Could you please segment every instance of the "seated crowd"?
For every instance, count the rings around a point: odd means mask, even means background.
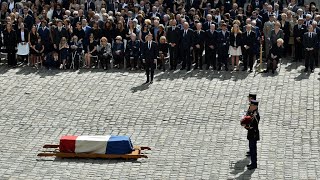
[[[195,0],[191,1],[179,0],[60,0],[9,0],[1,2],[0,18],[1,26],[0,30],[2,34],[0,44],[2,52],[7,53],[8,64],[11,68],[21,64],[37,67],[42,65],[50,69],[55,68],[64,69],[95,68],[127,68],[131,70],[145,69],[147,64],[144,58],[150,53],[154,53],[155,60],[151,64],[165,72],[166,66],[175,71],[181,62],[181,70],[201,69],[226,70],[239,71],[239,70],[252,72],[255,60],[262,55],[266,58],[267,66],[266,72],[272,71],[274,73],[277,68],[279,60],[283,57],[294,57],[290,60],[298,62],[304,60],[305,64],[305,71],[312,70],[319,65],[320,53],[320,14],[316,3],[305,4],[300,0],[232,0]],[[151,46],[156,49],[151,51]],[[156,44],[150,44],[151,40]]]

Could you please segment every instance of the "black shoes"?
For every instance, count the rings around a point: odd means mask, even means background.
[[[252,170],[257,168],[257,165],[253,165],[249,164],[251,165],[247,165],[248,170]]]
[[[149,82],[149,80],[148,80],[143,84],[148,84]]]

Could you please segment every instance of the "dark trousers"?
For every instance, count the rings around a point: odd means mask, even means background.
[[[8,65],[11,66],[16,66],[17,65],[16,54],[15,50],[9,50],[7,51]]]
[[[205,54],[205,62],[206,60],[207,70],[210,66],[210,65],[214,68],[212,69],[216,69],[216,50],[214,49],[212,49],[208,47],[207,49],[206,47]]]
[[[177,65],[178,55],[178,45],[174,46],[176,47],[171,47],[171,46],[169,47],[170,59],[170,66],[172,69],[176,69]]]
[[[123,64],[123,60],[124,56],[120,54],[121,55],[114,54],[113,56],[114,60],[114,64],[116,65],[120,65],[119,66]]]
[[[249,49],[245,50],[247,49],[244,49],[243,54],[243,63],[244,69],[247,69],[248,63],[249,65],[250,70],[254,69],[253,68],[253,55],[254,55],[252,51]]]
[[[224,65],[226,70],[228,70],[228,52],[227,50],[224,50],[220,51],[218,55],[219,61],[219,70],[220,70],[222,65]],[[226,48],[225,46],[224,48]]]
[[[309,66],[312,71],[314,69],[315,55],[315,50],[307,51],[306,49],[305,54],[305,67],[308,71]]]
[[[100,58],[101,65],[103,69],[106,68],[104,69],[108,69],[108,66],[110,63],[111,56],[109,55],[99,55],[99,60]]]
[[[303,47],[302,43],[296,41],[294,45],[295,45],[295,60],[298,61],[303,59]]]
[[[19,55],[21,62],[26,62],[27,64],[28,60],[28,55],[21,55],[20,57]]]
[[[202,60],[203,48],[194,48],[195,60],[195,64],[196,62],[195,67],[196,68],[200,67],[198,68],[202,69]]]
[[[150,81],[151,78],[151,81],[153,81],[154,75],[155,65],[154,60],[146,60],[145,65],[146,74],[147,78],[147,81]]]
[[[249,140],[249,148],[251,159],[251,165],[253,166],[257,166],[257,141],[255,140]]]
[[[189,47],[187,48],[181,48],[181,52],[182,66],[183,69],[187,67],[187,69],[190,69],[191,67],[191,62],[190,53],[190,49]]]

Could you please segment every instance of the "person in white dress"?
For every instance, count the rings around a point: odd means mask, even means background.
[[[242,33],[240,29],[238,24],[236,23],[234,23],[232,28],[231,31],[230,36],[230,40],[229,55],[231,55],[232,64],[232,68],[234,71],[234,67],[236,67],[236,71],[239,71],[239,56],[243,55],[242,54],[241,48],[242,44]]]

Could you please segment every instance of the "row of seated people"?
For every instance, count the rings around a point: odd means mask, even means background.
[[[122,68],[126,63],[126,67],[132,70],[140,69],[144,69],[142,61],[140,57],[142,52],[140,51],[141,45],[140,41],[137,38],[136,34],[132,34],[130,40],[126,44],[126,49],[123,41],[121,36],[117,36],[114,43],[111,45],[106,37],[101,37],[100,42],[96,42],[91,34],[86,51],[85,51],[82,43],[76,35],[71,38],[71,42],[68,43],[66,38],[62,38],[59,47],[59,51],[52,51],[44,55],[45,66],[49,69],[56,68],[63,69],[72,68],[70,69],[89,68],[93,68],[100,67],[105,70],[106,70],[111,66],[118,69]],[[168,58],[168,54],[169,46],[164,35],[160,38],[160,42],[158,46],[158,61],[159,67],[165,71],[165,63]],[[40,62],[34,59],[32,55],[31,58],[33,64]],[[37,45],[34,47],[40,47],[44,45]]]

